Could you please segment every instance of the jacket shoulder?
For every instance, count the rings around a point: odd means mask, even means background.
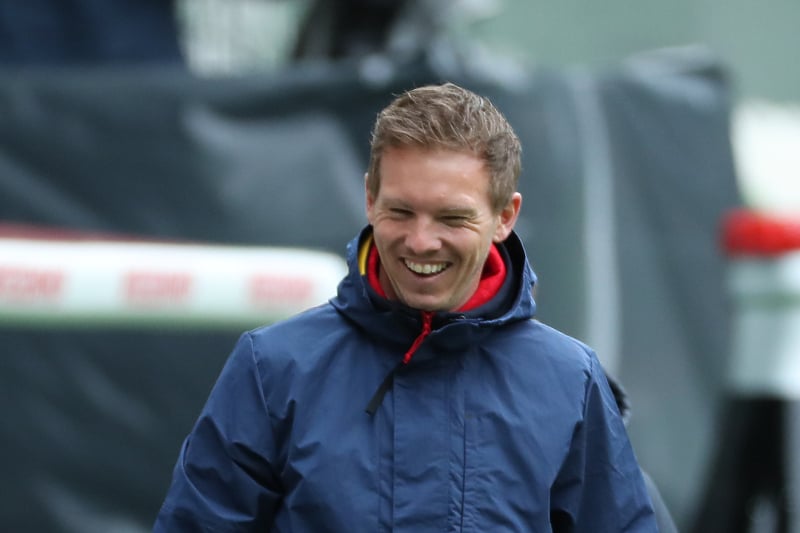
[[[515,337],[515,342],[522,344],[528,348],[524,351],[528,356],[532,355],[547,362],[564,366],[572,366],[589,372],[597,363],[597,358],[593,349],[585,343],[565,333],[535,319],[531,319],[520,324],[520,332]]]
[[[328,359],[336,356],[337,348],[353,336],[353,329],[349,322],[337,312],[330,303],[325,303],[284,320],[250,330],[244,333],[237,344],[236,351],[245,350],[264,377],[282,375],[311,372],[317,367],[326,365]]]

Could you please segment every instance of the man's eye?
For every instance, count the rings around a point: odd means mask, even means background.
[[[406,218],[411,216],[411,212],[407,210],[398,208],[393,208],[389,210],[391,214],[396,217]]]
[[[466,222],[467,217],[459,215],[453,215],[451,216],[446,216],[441,219],[448,225],[460,225]]]

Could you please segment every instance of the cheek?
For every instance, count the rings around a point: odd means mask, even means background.
[[[397,233],[396,224],[390,219],[386,217],[382,217],[378,215],[378,216],[373,217],[372,221],[374,230],[373,231],[375,235],[379,235],[384,237],[392,234]]]
[[[375,242],[378,247],[379,251],[384,252],[389,248],[395,245],[398,241],[402,241],[404,233],[401,224],[386,218],[376,217],[373,226],[373,237]]]
[[[463,257],[470,265],[470,270],[481,269],[489,248],[492,242],[491,235],[471,233],[469,236],[462,236],[457,245]]]

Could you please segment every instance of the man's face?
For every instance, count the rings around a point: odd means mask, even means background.
[[[519,211],[521,196],[517,193],[500,213],[493,213],[489,191],[490,176],[482,160],[467,152],[410,148],[390,148],[383,153],[380,166],[380,188],[376,198],[367,193],[367,216],[374,229],[374,238],[382,263],[381,282],[389,297],[399,300],[410,307],[428,311],[441,310],[455,311],[468,300],[476,290],[491,243],[503,241],[511,232]]]

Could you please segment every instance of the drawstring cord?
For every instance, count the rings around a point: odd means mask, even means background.
[[[422,330],[411,346],[404,355],[401,361],[387,374],[367,405],[366,412],[370,415],[374,415],[381,403],[386,393],[392,385],[395,373],[408,364],[427,336],[431,333],[433,312],[422,312]]]
[[[422,312],[422,331],[415,340],[411,346],[404,355],[402,362],[404,364],[408,364],[413,356],[427,336],[431,333],[433,312]]]

